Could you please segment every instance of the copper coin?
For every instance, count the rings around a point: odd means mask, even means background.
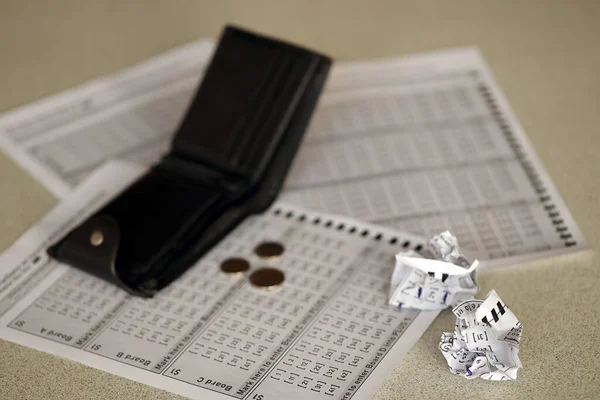
[[[264,242],[255,247],[255,252],[259,257],[264,258],[271,258],[276,257],[280,255],[284,252],[284,247],[282,244],[275,242]]]
[[[277,269],[273,268],[262,268],[255,271],[250,275],[249,279],[251,284],[257,287],[269,289],[273,288],[280,285],[284,280],[284,276],[283,272]]]
[[[249,262],[247,260],[240,258],[230,258],[223,261],[220,266],[221,271],[227,274],[237,275],[245,272],[249,270],[250,266]]]

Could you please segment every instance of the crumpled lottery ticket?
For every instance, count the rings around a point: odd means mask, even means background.
[[[485,300],[468,300],[455,307],[453,311],[457,318],[454,334],[447,332],[442,334],[439,347],[447,362],[451,372],[470,379],[479,377],[486,380],[516,380],[517,372],[521,365],[518,355],[523,326],[509,308],[503,303],[494,290],[487,295]]]
[[[476,259],[471,265],[460,252],[456,238],[450,232],[446,231],[430,239],[427,247],[419,254],[413,251],[396,254],[396,265],[391,280],[389,305],[400,308],[413,308],[423,310],[440,310],[450,306],[455,306],[465,300],[472,298],[479,290],[476,280],[475,270],[479,264]]]

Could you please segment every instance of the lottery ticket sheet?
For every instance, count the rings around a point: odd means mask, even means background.
[[[462,248],[473,250],[476,257],[486,265],[504,265],[584,248],[585,240],[526,136],[524,131],[478,50],[474,48],[457,48],[394,59],[335,63],[320,101],[282,192],[280,200],[300,207],[355,218],[428,238],[448,229],[458,238]],[[73,89],[4,114],[0,118],[0,147],[57,196],[65,196],[93,171],[107,160],[117,158],[147,164],[154,162],[169,148],[170,141],[212,55],[213,41],[198,41],[166,53],[115,75],[101,78]]]
[[[399,251],[419,248],[425,243],[420,238],[348,219],[310,212],[278,203],[265,213],[248,218],[181,277],[152,299],[133,297],[117,287],[47,257],[46,249],[143,172],[143,168],[114,160],[98,170],[0,256],[0,338],[77,361],[99,369],[182,395],[199,399],[368,399],[429,325],[438,313],[396,309],[387,305],[389,281],[394,265],[394,255]],[[220,263],[231,257],[247,259],[253,269],[266,266],[280,269],[286,277],[280,286],[272,290],[252,286],[245,275],[228,275],[219,270]],[[277,259],[261,259],[253,250],[263,242],[279,242],[285,250]]]

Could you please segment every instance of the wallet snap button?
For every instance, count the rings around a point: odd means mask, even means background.
[[[93,231],[90,237],[90,244],[95,247],[96,247],[100,246],[103,242],[104,240],[104,236],[102,232],[100,231]]]

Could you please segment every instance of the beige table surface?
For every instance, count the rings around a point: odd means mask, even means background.
[[[583,252],[480,273],[484,293],[494,287],[525,325],[520,354],[523,367],[516,382],[466,381],[449,373],[436,347],[442,331],[452,329],[455,322],[449,310],[441,314],[377,392],[374,399],[429,398],[533,398],[600,398],[600,263],[596,250],[600,242],[600,38],[600,1],[496,1],[449,2],[267,1],[112,1],[104,0],[42,1],[0,1],[0,112],[74,86],[100,75],[113,72],[198,37],[216,36],[224,23],[233,22],[321,50],[337,58],[368,58],[407,54],[449,46],[474,44],[480,47],[554,181],[583,232],[591,249]],[[172,398],[176,396],[83,365],[0,340],[0,398],[79,399],[133,398],[154,399]],[[50,193],[5,156],[0,153],[0,249],[4,249],[57,202]]]

